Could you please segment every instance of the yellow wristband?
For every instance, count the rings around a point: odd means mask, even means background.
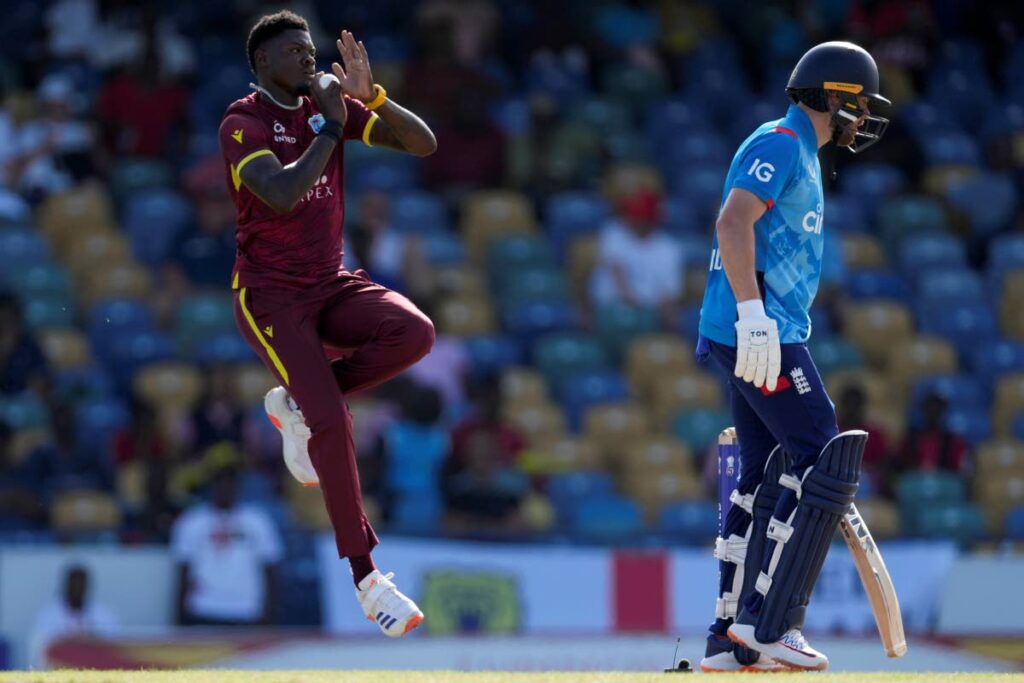
[[[376,94],[375,98],[371,101],[365,104],[366,108],[372,111],[378,108],[384,104],[387,98],[387,93],[384,87],[378,84],[374,84],[374,87]]]

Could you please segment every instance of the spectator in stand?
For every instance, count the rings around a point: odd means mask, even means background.
[[[501,418],[501,397],[498,381],[482,381],[474,387],[475,414],[456,427],[452,436],[453,445],[452,456],[445,469],[445,492],[450,521],[454,526],[493,527],[496,523],[515,528],[519,522],[518,509],[529,492],[529,479],[517,467],[518,456],[526,445],[523,437]]]
[[[179,565],[177,616],[179,624],[234,626],[270,623],[274,582],[274,568],[283,555],[281,538],[269,515],[260,508],[240,505],[237,501],[239,471],[233,466],[227,466],[218,471],[211,482],[211,502],[187,510],[177,521],[172,531],[171,550]]]
[[[903,445],[897,465],[899,471],[915,470],[934,471],[939,470],[952,472],[956,474],[969,474],[971,466],[969,447],[965,439],[949,429],[946,423],[947,401],[940,393],[932,392],[923,399],[921,426],[911,429]]]
[[[90,578],[87,569],[79,564],[66,568],[60,597],[40,612],[37,616],[29,636],[30,661],[32,668],[40,670],[49,668],[46,651],[50,645],[64,638],[77,637],[103,638],[116,635],[119,627],[117,618],[107,607],[90,598]]]
[[[506,167],[506,142],[504,133],[490,119],[488,109],[490,103],[486,93],[470,90],[457,91],[451,104],[452,112],[450,119],[444,119],[434,128],[438,144],[437,151],[421,161],[426,184],[433,189],[452,191],[456,194],[479,188],[492,188],[502,183]]]
[[[661,197],[651,190],[641,189],[618,200],[617,217],[611,219],[602,227],[599,237],[599,251],[598,260],[591,278],[591,303],[596,308],[617,304],[657,309],[665,327],[671,327],[676,319],[676,313],[683,294],[683,260],[680,245],[658,226],[661,219]]]
[[[9,292],[0,292],[0,394],[16,394],[30,390],[43,397],[48,396],[49,372],[45,356],[29,330],[25,327],[21,306],[15,295]]]
[[[452,420],[462,417],[466,407],[465,382],[470,363],[463,338],[441,332],[436,335],[435,342],[430,352],[417,363],[409,368],[406,373],[409,378],[422,385],[434,388],[441,396],[446,424],[452,424]],[[433,299],[414,299],[416,304],[430,319],[436,319],[434,312],[435,305]]]
[[[840,394],[837,409],[837,421],[841,431],[856,429],[866,431],[870,435],[863,455],[862,469],[869,477],[874,491],[888,495],[892,492],[888,488],[888,473],[891,469],[890,440],[884,428],[869,421],[866,412],[867,397],[862,386],[850,383]]]
[[[174,158],[187,149],[189,90],[165,74],[153,35],[147,34],[144,51],[140,59],[128,62],[126,68],[106,81],[99,92],[96,109],[99,119],[104,125],[104,140],[112,157]]]
[[[131,417],[128,426],[113,435],[111,447],[114,462],[120,464],[136,461],[150,462],[165,459],[169,456],[171,448],[160,427],[158,417],[152,407],[140,401],[134,401],[131,407]]]
[[[51,439],[28,454],[25,465],[36,484],[35,493],[47,500],[62,492],[77,490],[91,490],[112,492],[114,488],[114,471],[107,449],[103,445],[77,438],[73,411],[70,405],[59,403],[53,406],[51,411],[53,427]]]
[[[206,368],[206,391],[192,416],[191,427],[193,441],[191,450],[198,452],[220,442],[241,443],[245,416],[245,411],[238,396],[233,374],[230,366],[223,364],[213,364]]]
[[[346,226],[344,260],[346,269],[352,272],[360,268],[367,271],[372,280],[416,299],[428,292],[431,270],[421,246],[414,233],[416,226],[402,226],[413,233],[409,234],[396,230],[392,222],[390,200],[387,194],[381,191],[370,190],[363,193],[359,201],[358,221]]]
[[[0,530],[8,531],[40,528],[45,524],[47,515],[45,504],[38,493],[40,483],[25,464],[14,462],[13,441],[13,432],[5,422],[0,421]]]
[[[210,156],[185,173],[184,185],[195,206],[196,222],[177,242],[169,264],[165,270],[165,282],[170,282],[179,291],[183,292],[193,287],[221,290],[230,279],[237,250],[234,233],[236,211],[224,185],[222,160],[216,156]]]

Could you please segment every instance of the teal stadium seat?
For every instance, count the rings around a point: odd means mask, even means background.
[[[617,362],[622,359],[626,349],[635,338],[658,331],[659,324],[655,309],[621,305],[612,305],[599,308],[595,313],[594,328],[598,338],[613,360]]]
[[[985,534],[985,517],[975,504],[962,502],[940,507],[923,507],[916,515],[914,533],[919,536],[931,539],[949,539],[965,544],[982,539]]]
[[[689,446],[696,453],[701,453],[716,441],[720,432],[733,424],[733,419],[729,410],[715,407],[689,409],[681,411],[672,417],[671,424],[671,433]]]
[[[183,351],[187,353],[193,350],[205,339],[224,333],[234,333],[236,328],[234,316],[232,295],[228,294],[202,294],[189,297],[181,302],[175,314],[175,336]]]
[[[920,529],[933,528],[937,522],[922,518],[932,511],[960,505],[965,502],[965,484],[956,474],[948,472],[913,471],[904,474],[900,479],[897,486],[897,500],[900,510],[902,526],[907,533],[919,533]]]
[[[20,394],[10,395],[0,395],[0,420],[15,430],[47,428],[50,423],[49,411],[47,407],[35,394],[26,391]]]
[[[556,387],[563,378],[582,371],[604,369],[608,367],[608,360],[606,352],[600,343],[589,335],[573,333],[555,333],[541,338],[534,345],[532,352],[533,362],[551,386]]]
[[[812,336],[808,346],[820,375],[824,377],[833,372],[844,370],[861,368],[864,361],[855,346],[845,339],[839,336]]]
[[[519,269],[493,270],[496,282],[495,293],[502,306],[532,300],[571,300],[571,288],[563,271],[559,268],[541,265]]]

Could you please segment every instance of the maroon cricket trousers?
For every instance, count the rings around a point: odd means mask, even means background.
[[[335,279],[304,289],[259,287],[234,290],[234,317],[241,334],[299,406],[312,433],[308,447],[335,535],[340,558],[366,555],[379,542],[363,510],[351,414],[346,403],[346,396],[392,378],[427,354],[434,343],[434,329],[430,320],[407,298],[373,282],[361,270],[354,273],[344,271]],[[329,352],[352,351],[341,358],[332,360]]]

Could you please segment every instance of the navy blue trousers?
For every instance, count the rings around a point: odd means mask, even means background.
[[[739,489],[742,494],[752,493],[761,480],[767,457],[779,443],[790,456],[794,472],[800,473],[815,462],[826,443],[838,433],[835,409],[805,344],[781,344],[781,371],[776,390],[770,393],[734,376],[736,348],[701,338],[697,356],[703,361],[709,356],[728,379],[730,405],[740,446],[741,475]]]

